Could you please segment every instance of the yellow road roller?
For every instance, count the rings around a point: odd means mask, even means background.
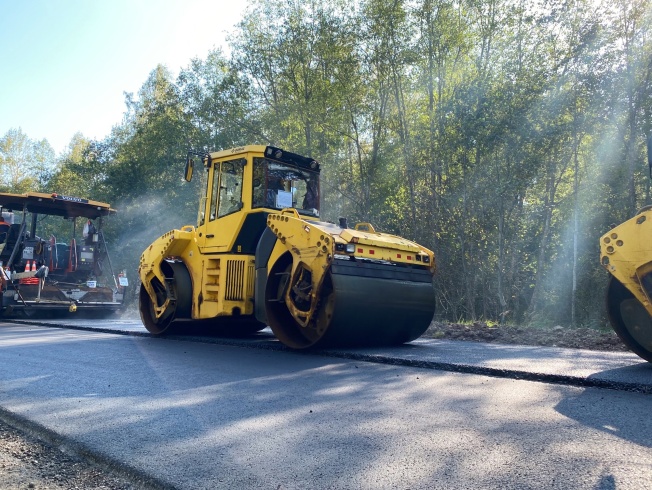
[[[317,161],[273,146],[249,145],[212,153],[190,152],[186,161],[185,180],[192,180],[196,161],[201,163],[205,183],[199,205],[197,224],[171,230],[153,242],[142,254],[139,265],[140,286],[139,307],[142,323],[151,334],[162,335],[199,328],[219,334],[238,335],[256,332],[268,326],[282,343],[293,349],[333,346],[371,346],[400,344],[418,338],[430,325],[435,309],[435,295],[432,282],[435,271],[434,252],[414,242],[397,236],[376,231],[370,223],[359,223],[350,227],[343,218],[337,224],[320,220],[320,166]]]
[[[647,361],[652,362],[652,206],[644,206],[634,217],[615,227],[600,238],[601,264],[611,274],[607,292],[607,311],[611,326],[623,342],[635,353]],[[647,141],[648,157],[648,165],[652,177],[652,137]]]

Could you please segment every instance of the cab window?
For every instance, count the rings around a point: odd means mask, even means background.
[[[255,158],[253,165],[253,208],[262,207],[276,209],[295,208],[307,214],[319,216],[319,174],[316,172],[264,158]]]
[[[243,171],[246,159],[240,158],[238,159],[222,162],[220,166],[219,192],[215,192],[214,199],[214,206],[218,209],[217,216],[219,218],[230,214],[240,210],[243,206],[242,201],[242,193]]]

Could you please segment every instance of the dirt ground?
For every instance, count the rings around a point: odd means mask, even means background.
[[[81,489],[116,490],[130,490],[143,487],[132,483],[106,472],[90,463],[65,453],[56,448],[35,439],[0,420],[0,488],[7,490],[40,489],[60,490]],[[558,326],[547,328],[529,328],[509,326],[491,326],[481,322],[470,324],[455,324],[434,322],[424,336],[433,338],[496,343],[563,347],[589,349],[591,350],[628,351],[613,331],[601,331],[585,328],[571,329]]]
[[[423,337],[494,343],[588,349],[589,350],[628,351],[627,348],[612,330],[599,330],[588,328],[567,328],[560,326],[553,326],[546,328],[525,327],[502,325],[491,326],[483,322],[477,322],[470,324],[449,323],[433,322]]]
[[[131,490],[139,488],[120,478],[109,474],[89,463],[75,456],[69,455],[49,445],[35,439],[0,420],[0,487],[4,490],[41,489],[58,490],[86,489],[109,490]]]

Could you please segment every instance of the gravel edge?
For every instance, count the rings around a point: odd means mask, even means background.
[[[89,488],[107,490],[173,490],[173,486],[169,485],[102,454],[93,451],[86,446],[12,412],[0,406],[0,471],[0,487],[7,490],[20,489],[85,489]]]

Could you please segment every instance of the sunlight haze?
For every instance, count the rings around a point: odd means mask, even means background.
[[[102,139],[110,133],[112,126],[121,122],[125,110],[124,93],[138,91],[151,71],[159,64],[166,65],[175,75],[195,57],[204,58],[212,48],[226,49],[226,37],[242,16],[246,3],[221,0],[109,0],[93,1],[71,0],[31,0],[23,2],[0,0],[0,64],[2,75],[0,82],[0,136],[12,128],[20,128],[31,140],[47,139],[58,154],[65,150],[74,134],[80,132],[87,138]]]

